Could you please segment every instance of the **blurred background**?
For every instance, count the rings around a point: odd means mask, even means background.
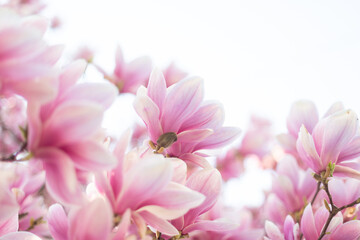
[[[95,49],[95,62],[101,63],[109,71],[113,69],[116,44],[121,45],[126,61],[145,55],[151,56],[155,66],[163,68],[173,61],[184,70],[204,78],[206,99],[214,99],[223,103],[226,115],[225,125],[238,126],[245,131],[251,114],[255,114],[268,118],[273,122],[275,133],[286,132],[286,117],[293,102],[300,99],[311,99],[317,106],[321,116],[335,101],[342,101],[346,107],[351,108],[360,114],[360,1],[319,1],[305,0],[301,1],[233,0],[214,1],[206,0],[184,0],[180,1],[164,0],[75,0],[50,1],[45,13],[50,16],[57,15],[61,22],[60,28],[48,35],[52,42],[66,44],[66,53],[70,56],[79,48],[85,45]],[[262,194],[259,189],[268,188],[270,183],[270,174],[259,177],[260,172],[250,166],[251,171],[246,176],[228,183],[225,189],[228,203],[257,205],[261,202]],[[111,115],[109,122],[119,132],[130,126],[136,116],[131,105],[133,96],[128,95],[121,98],[113,108],[117,115]],[[98,73],[88,68],[87,75],[91,78],[101,77]],[[234,196],[234,192],[242,193]]]

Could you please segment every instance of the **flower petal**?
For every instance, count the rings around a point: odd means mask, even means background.
[[[343,225],[342,225],[337,229],[335,231],[331,236],[332,239],[341,240],[355,240],[359,238],[360,236],[360,221],[358,220],[355,220],[344,223]]]
[[[302,100],[294,103],[291,108],[290,112],[287,119],[287,127],[291,135],[295,137],[297,137],[301,126],[304,125],[309,132],[311,133],[313,129],[318,121],[319,118],[317,109],[314,103],[310,101],[306,100]]]
[[[158,107],[161,113],[163,107],[163,103],[165,99],[166,95],[166,84],[164,76],[161,71],[157,68],[155,68],[152,72],[149,79],[148,88],[148,95],[154,102]]]
[[[227,219],[218,219],[214,220],[201,220],[188,226],[183,229],[182,233],[189,233],[197,230],[204,231],[221,232],[225,232],[230,231],[236,229],[240,225],[233,222],[231,222]]]
[[[183,80],[174,85],[166,96],[164,108],[161,116],[163,128],[164,132],[178,132],[183,122],[193,115],[200,105],[204,95],[203,90],[203,80],[195,77]]]
[[[69,225],[67,217],[63,208],[60,204],[55,204],[51,206],[50,205],[49,211],[47,216],[47,220],[49,228],[49,230],[54,240],[68,240],[68,231]]]
[[[301,219],[301,230],[306,240],[317,240],[319,235],[319,234],[316,229],[315,225],[315,221],[314,216],[312,210],[311,204],[308,204],[304,211],[303,215]]]
[[[202,149],[210,149],[219,148],[231,143],[232,142],[240,135],[240,131],[238,128],[232,127],[222,127],[220,128],[215,130],[214,133],[195,146],[194,151]]]
[[[165,220],[160,218],[153,214],[146,211],[143,211],[138,214],[149,224],[149,225],[158,231],[166,235],[171,236],[178,235],[179,233],[178,231],[172,224]]]
[[[41,240],[41,238],[29,232],[12,232],[14,233],[10,233],[1,237],[0,236],[0,240]]]
[[[74,165],[68,155],[61,151],[55,148],[46,148],[39,150],[36,154],[36,158],[43,160],[43,165],[46,172],[46,185],[47,189],[55,199],[65,203],[69,203],[80,204],[82,201],[82,197],[79,184],[78,184]]]

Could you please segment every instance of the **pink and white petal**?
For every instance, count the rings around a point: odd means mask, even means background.
[[[284,236],[283,235],[280,231],[279,229],[273,222],[266,220],[265,223],[265,227],[266,235],[270,238],[268,239],[275,240],[284,240]]]
[[[318,233],[316,228],[315,225],[315,221],[313,213],[311,204],[308,204],[304,211],[303,215],[301,219],[301,230],[306,240],[317,240],[320,234],[321,233]]]
[[[88,138],[96,132],[101,125],[103,114],[103,109],[101,105],[86,101],[81,101],[77,102],[68,102],[61,105],[57,108],[43,126],[43,137],[41,143],[46,146],[59,146],[67,144],[71,144],[83,140],[84,138]]]
[[[195,113],[200,106],[203,99],[204,94],[203,87],[203,81],[199,78],[194,77],[192,78],[184,79],[173,86],[169,92],[166,97],[164,106],[161,117],[164,132],[178,132],[178,131],[183,123],[185,121]]]
[[[191,118],[187,119],[181,126],[180,131],[183,131],[191,129],[201,128],[205,128],[216,129],[222,126],[222,125],[224,121],[224,110],[222,105],[218,103],[208,102],[207,102],[198,109]]]
[[[354,169],[352,163],[341,163],[341,165],[335,165],[334,176],[343,177],[347,177],[354,178],[360,180],[360,171]]]
[[[357,136],[344,148],[341,150],[337,163],[339,163],[348,160],[354,159],[360,156],[360,136]]]
[[[233,223],[235,222],[230,222],[229,219],[217,219],[215,220],[201,220],[186,227],[182,230],[182,233],[189,233],[198,230],[203,231],[222,232],[227,232],[235,229],[239,227],[239,224]]]
[[[34,61],[35,61],[38,63],[50,65],[54,65],[60,58],[64,49],[64,46],[62,45],[56,45],[48,47],[47,48],[36,56],[33,60]]]
[[[94,102],[102,105],[104,109],[109,108],[116,98],[118,94],[118,90],[113,84],[107,83],[82,83],[74,86],[65,93],[62,97],[62,101],[75,101],[84,100]]]
[[[19,227],[19,219],[18,214],[16,214],[5,220],[0,220],[0,236],[6,235],[5,234],[18,231]],[[0,238],[1,240],[1,237]]]
[[[341,180],[336,178],[334,178],[330,180],[328,184],[330,193],[332,197],[333,201],[335,205],[340,207],[347,204],[347,192],[345,187],[345,183]]]
[[[355,240],[359,239],[360,235],[360,221],[358,220],[355,220],[344,223],[343,225],[342,225],[337,229],[335,231],[331,236],[331,239],[342,240]]]
[[[280,134],[276,136],[276,138],[277,140],[284,149],[287,152],[291,153],[295,153],[296,151],[296,142],[297,138],[290,134]]]
[[[192,163],[205,169],[212,169],[213,167],[205,158],[201,156],[196,153],[192,154],[193,153],[185,153],[187,154],[182,154],[179,158],[187,162]]]
[[[82,170],[95,171],[109,170],[115,167],[118,162],[115,156],[107,149],[106,149],[104,145],[98,142],[89,140],[88,141],[84,141],[68,145],[62,148],[68,155],[74,163],[75,167]]]
[[[303,124],[310,133],[312,132],[312,131],[319,119],[317,108],[313,102],[306,100],[300,100],[302,101],[298,101],[293,104],[287,119],[287,127],[291,135],[292,135],[296,138],[300,129],[300,128]]]
[[[137,210],[138,212],[143,211],[147,211],[154,214],[160,218],[171,220],[179,217],[185,214],[188,210],[198,206],[206,200],[204,195],[198,192],[192,190],[180,184],[174,182],[170,182],[166,188],[162,191],[158,193],[150,199],[146,201],[146,206],[143,207]]]
[[[170,161],[174,169],[172,179],[171,181],[179,183],[184,185],[186,181],[187,171],[187,165],[183,160],[176,158],[168,158]]]
[[[229,144],[238,138],[240,134],[240,129],[233,127],[222,127],[220,128],[215,130],[213,134],[208,137],[194,147],[194,151],[202,149],[210,149],[219,148],[225,146]]]
[[[158,231],[165,235],[171,236],[178,235],[179,233],[177,229],[169,222],[168,221],[158,217],[155,215],[146,211],[143,211],[138,213],[145,221],[146,223]]]
[[[124,240],[126,237],[128,231],[131,224],[131,210],[129,209],[127,209],[123,215],[121,217],[121,221],[119,225],[118,226],[117,231],[113,237],[111,238],[114,240]]]
[[[77,181],[75,167],[69,156],[60,150],[53,148],[45,148],[36,152],[35,157],[42,160],[44,169],[46,172],[46,185],[47,189],[54,198],[59,201],[64,203],[75,204],[81,204],[83,199],[81,194],[80,187]]]
[[[337,112],[345,110],[345,109],[344,105],[340,102],[335,102],[335,103],[331,105],[327,112],[324,114],[323,118],[325,118]]]
[[[54,239],[55,240],[68,240],[68,233],[69,225],[67,217],[63,208],[60,204],[55,204],[50,206],[47,216],[47,220],[49,228],[51,235]]]
[[[183,131],[177,135],[177,142],[181,142],[190,143],[194,142],[195,143],[200,142],[208,137],[214,133],[215,132],[211,129],[193,129],[191,130]]]
[[[64,68],[63,69],[59,78],[59,95],[61,95],[65,92],[70,88],[75,85],[75,84],[83,74],[86,68],[87,64],[85,60],[81,59],[82,60],[77,60],[68,65]]]
[[[286,208],[284,204],[274,193],[270,193],[270,194],[266,200],[264,207],[264,212],[268,219],[275,223],[280,225],[283,224],[285,220],[288,213],[288,209]]]
[[[158,141],[157,140],[163,132],[160,122],[160,111],[156,104],[148,97],[146,96],[140,96],[138,95],[135,100],[134,103],[134,107],[137,113],[142,119],[147,127],[150,137],[150,139],[154,142]]]
[[[326,166],[323,166],[318,153],[316,150],[315,145],[313,138],[307,130],[303,124],[300,129],[299,136],[297,142],[297,150],[301,158],[305,163],[306,164],[315,171],[317,172],[326,168]]]
[[[334,114],[321,121],[325,121],[325,126],[318,135],[322,137],[321,141],[322,143],[321,153],[320,156],[324,166],[326,166],[329,162],[336,163],[339,155],[342,150],[348,145],[358,132],[358,121],[357,116],[355,112],[351,110],[346,110]],[[317,140],[314,136],[314,141],[318,141]],[[317,127],[313,130],[316,131]]]
[[[333,233],[334,232],[343,224],[343,215],[342,217],[341,213],[338,213],[330,222],[330,223],[327,229],[327,232]]]
[[[172,177],[173,169],[171,163],[166,159],[162,156],[154,154],[153,158],[147,158],[146,160],[142,161],[130,168],[124,177],[123,188],[120,194],[117,199],[117,207],[116,212],[122,212],[128,208],[135,209],[142,206],[140,205],[155,194],[161,191],[167,186],[170,181]]]
[[[146,236],[146,232],[148,228],[147,227],[146,223],[142,216],[136,212],[132,212],[131,216],[133,221],[134,222],[136,226],[138,231],[141,238],[142,240]]]
[[[277,173],[281,175],[284,175],[290,178],[292,183],[294,186],[298,186],[299,178],[299,167],[297,163],[295,158],[291,155],[285,155],[283,159],[278,163],[276,170]]]
[[[166,90],[167,92],[165,79],[163,73],[157,68],[155,68],[152,72],[149,79],[148,88],[148,95],[154,102],[158,107],[161,113],[166,95]]]
[[[41,238],[32,233],[28,232],[12,232],[14,233],[10,233],[1,237],[0,236],[0,240],[41,240]]]
[[[92,240],[107,239],[110,235],[113,225],[113,214],[110,206],[108,202],[104,199],[99,197],[88,203],[79,209],[74,210],[69,212],[69,235],[74,239],[88,240]]]
[[[114,192],[111,185],[108,179],[107,173],[105,171],[103,172],[98,172],[94,174],[95,178],[95,184],[99,192],[106,195],[107,198],[110,202],[114,210],[116,205],[116,204]],[[110,173],[109,176],[111,173],[110,171]]]
[[[197,217],[212,208],[216,202],[219,196],[221,189],[222,180],[220,172],[216,169],[203,169],[199,171],[194,173],[189,177],[187,181],[186,186],[205,195],[206,199],[201,205],[193,209],[189,210],[189,212],[185,214],[184,218],[185,220],[185,226],[186,226],[194,222]]]
[[[29,103],[27,107],[28,127],[28,148],[31,152],[32,151],[37,148],[38,145],[41,138],[42,130],[42,123],[39,115],[40,111],[40,105],[38,104],[33,103]]]
[[[114,73],[118,76],[123,76],[124,72],[124,64],[125,64],[122,50],[120,46],[118,45],[116,49],[115,56],[115,66]]]
[[[329,215],[329,213],[325,207],[323,206],[321,206],[321,207],[317,209],[314,215],[315,225],[316,228],[319,236],[326,222]],[[328,228],[327,230],[329,230]]]
[[[0,180],[0,221],[3,221],[7,220],[13,216],[17,216],[19,212],[19,206],[16,199],[14,195],[11,191],[9,191],[10,186],[4,182]]]
[[[283,230],[285,239],[288,240],[295,240],[297,239],[293,237],[296,236],[296,230],[294,225],[295,225],[294,219],[289,215],[288,215],[285,220]],[[297,226],[298,228],[298,225]]]

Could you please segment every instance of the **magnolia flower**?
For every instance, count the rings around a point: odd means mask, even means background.
[[[47,21],[39,17],[31,17],[21,18],[13,12],[4,8],[0,8],[0,40],[0,95],[9,96],[15,94],[21,95],[29,101],[46,101],[55,96],[56,90],[57,70],[53,67],[61,55],[62,50],[62,46],[47,46],[43,40],[43,36],[47,28]]]
[[[175,227],[179,230],[180,236],[187,235],[197,230],[206,231],[225,232],[237,228],[238,224],[230,222],[226,219],[222,218],[213,220],[201,219],[201,215],[209,211],[215,204],[219,196],[221,188],[221,176],[218,170],[214,169],[203,169],[199,171],[194,173],[187,179],[186,186],[205,195],[205,201],[200,205],[190,210],[183,216],[179,218],[172,221]]]
[[[301,221],[301,230],[306,240],[317,240],[321,233],[329,214],[325,207],[319,208],[314,214],[310,203],[305,209]],[[332,240],[357,240],[360,236],[360,220],[354,220],[343,223],[343,217],[340,212],[334,217],[333,217],[326,231],[326,238],[323,239]]]
[[[75,84],[85,69],[86,63],[79,60],[65,68],[60,76],[59,91],[56,98],[50,102],[42,105],[32,104],[28,105],[28,116],[29,120],[28,131],[28,149],[33,157],[42,161],[46,174],[46,185],[48,190],[54,198],[65,203],[79,203],[81,198],[81,190],[76,175],[82,171],[97,171],[105,169],[109,169],[116,165],[116,160],[102,143],[103,139],[98,139],[103,114],[106,108],[110,106],[117,94],[117,90],[110,84],[92,83]]]
[[[300,240],[299,224],[294,222],[293,218],[289,215],[288,215],[285,220],[283,227],[283,232],[281,232],[279,228],[273,223],[270,221],[266,220],[265,223],[265,229],[267,237],[263,238],[266,240]]]
[[[97,69],[104,75],[104,78],[108,80],[115,85],[118,89],[120,93],[131,93],[135,94],[140,85],[146,85],[148,81],[152,66],[151,61],[148,57],[144,57],[138,58],[130,62],[129,63],[125,62],[121,48],[118,46],[116,50],[115,61],[115,68],[112,74],[108,73],[96,64],[94,64]]]
[[[326,170],[329,164],[335,164],[335,169],[334,174],[351,177],[360,178],[360,172],[354,169],[360,164],[348,161],[360,156],[360,138],[358,135],[358,131],[359,127],[357,115],[351,110],[343,110],[335,113],[323,119],[317,123],[312,132],[312,134],[309,133],[306,127],[302,124],[297,142],[297,149],[301,158],[307,166],[308,166],[318,174]]]
[[[173,158],[165,158],[162,155],[149,153],[141,156],[136,152],[130,152],[125,155],[125,151],[129,137],[124,137],[118,144],[115,150],[115,154],[118,159],[118,166],[114,169],[106,173],[97,174],[96,181],[99,191],[105,195],[111,204],[114,214],[119,217],[123,217],[127,212],[131,212],[131,219],[136,222],[141,237],[145,237],[146,227],[146,223],[154,229],[164,234],[171,236],[179,234],[177,229],[169,223],[169,220],[177,218],[183,215],[191,209],[200,205],[205,200],[203,195],[182,185],[185,181],[186,175],[186,165],[183,161]]]
[[[207,161],[196,152],[203,149],[208,149],[219,148],[233,141],[239,134],[239,129],[231,127],[223,127],[224,115],[222,107],[218,103],[208,102],[203,102],[203,84],[202,80],[196,77],[185,79],[173,85],[171,88],[167,89],[164,77],[159,70],[154,70],[151,75],[147,89],[141,87],[138,91],[134,104],[135,109],[146,125],[148,130],[151,145],[157,153],[165,152],[169,156],[177,157],[184,160],[192,162],[203,167],[209,167]]]

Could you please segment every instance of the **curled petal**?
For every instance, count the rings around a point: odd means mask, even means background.
[[[53,204],[55,205],[50,206],[49,211],[47,217],[48,224],[50,232],[54,240],[68,240],[68,231],[69,225],[67,217],[64,210],[62,206],[58,204]]]

